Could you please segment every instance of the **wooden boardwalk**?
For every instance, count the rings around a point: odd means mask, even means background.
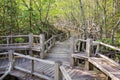
[[[9,73],[10,74],[20,78],[20,79],[27,80],[25,79],[32,80],[41,80],[41,78],[45,79],[46,80],[110,80],[108,79],[116,80],[120,80],[120,65],[114,61],[107,57],[99,53],[98,54],[99,49],[99,45],[110,46],[108,45],[102,43],[98,43],[90,40],[84,40],[78,39],[78,41],[79,42],[74,42],[73,38],[74,39],[76,38],[72,37],[68,38],[70,39],[63,41],[65,42],[59,42],[61,41],[54,42],[56,36],[53,36],[53,37],[46,41],[45,41],[43,45],[42,42],[40,42],[41,44],[30,45],[30,42],[27,48],[19,46],[18,47],[11,45],[13,46],[6,46],[8,47],[3,46],[3,48],[1,46],[1,50],[4,48],[4,50],[8,50],[10,52],[6,52],[6,54],[2,53],[1,55],[5,55],[3,59],[1,56],[0,63],[0,72],[1,74],[6,72],[6,69],[7,71],[9,66],[8,64],[13,62],[12,69]],[[30,52],[31,54],[33,50],[34,51],[40,52],[40,57],[41,55],[42,52],[42,57],[43,59],[37,58],[27,54],[26,55],[24,54],[13,52],[16,50],[27,50],[25,49],[30,50]],[[80,67],[79,65],[74,66],[74,63],[79,63],[80,65],[79,60],[84,60],[84,67]],[[92,67],[95,67],[99,70],[89,70],[90,66],[91,63],[92,65]],[[97,46],[96,51],[91,51],[93,46]],[[111,46],[109,47],[115,49],[116,47]],[[46,56],[44,55],[48,55],[45,59],[44,57]],[[120,50],[118,47],[117,50]],[[30,36],[29,37],[31,40]],[[77,39],[75,40],[76,41],[77,41]],[[95,55],[97,54],[98,56]]]
[[[93,58],[89,58],[88,61],[99,69],[104,73],[106,74],[114,80],[120,80],[120,66],[116,65],[112,62],[104,58],[100,58],[92,57]]]
[[[99,73],[92,71],[88,71],[82,68],[78,67],[64,66],[66,71],[70,77],[71,79],[72,80],[104,80],[105,79],[105,75],[101,74],[103,73]]]

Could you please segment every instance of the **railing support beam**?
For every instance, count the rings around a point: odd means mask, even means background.
[[[44,34],[40,34],[39,36],[40,44],[40,57],[41,59],[45,58],[45,53],[44,50],[45,52],[45,48],[44,41],[45,43],[45,38]]]
[[[86,49],[87,57],[89,58],[91,56],[92,46],[92,41],[93,43],[92,39],[87,39],[86,45]],[[88,60],[85,60],[85,68],[86,70],[90,70],[94,68],[93,67]]]
[[[14,67],[14,61],[15,63],[14,59],[14,55],[13,57],[14,51],[15,50],[8,50],[9,60],[9,61],[12,65],[12,70]]]
[[[59,61],[56,61],[55,64],[55,71],[54,76],[54,80],[62,80],[62,74],[60,70],[60,66],[63,64]]]

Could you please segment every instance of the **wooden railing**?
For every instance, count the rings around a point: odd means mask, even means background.
[[[87,52],[87,54],[89,50],[90,54],[95,54],[95,55],[99,53],[100,53],[100,47],[102,47],[106,48],[104,47],[112,49],[116,51],[120,51],[120,48],[114,46],[101,42],[94,41],[91,39],[84,40],[80,39],[77,39],[74,43],[73,41],[74,48],[73,46],[74,50],[73,48],[74,52],[73,50],[74,53],[78,53],[82,51],[83,52]],[[88,47],[89,45],[89,49]]]
[[[1,67],[0,65],[0,70],[3,70],[6,71],[2,73],[4,74],[0,77],[0,80],[2,80],[11,72],[13,63],[12,64],[11,60],[9,56],[11,55],[7,53],[9,52],[5,52],[5,53],[0,54],[0,56],[3,55],[1,56],[5,56],[7,57],[2,59],[4,60],[2,61],[0,61]],[[4,61],[7,60],[8,62],[8,64],[5,64],[5,62],[2,62]]]
[[[54,46],[56,41],[57,41],[57,39],[61,41],[61,40],[65,38],[62,38],[66,36],[66,34],[64,33],[58,34],[53,36],[49,39],[45,41],[45,37],[44,34],[37,35],[33,35],[32,33],[28,35],[16,35],[4,36],[0,36],[0,41],[1,41],[0,45],[0,49],[3,50],[11,50],[9,49],[18,50],[31,50],[35,51],[40,52],[40,58],[45,58],[47,52]]]
[[[39,35],[36,35],[31,34],[27,35],[16,35],[4,36],[0,36],[0,40],[2,41],[0,45],[1,46],[17,46],[26,45],[30,45],[39,44]],[[36,39],[37,39],[37,40],[36,41]]]
[[[29,56],[30,55],[24,55],[19,53],[15,53],[13,50],[9,50],[9,52],[6,52],[5,55],[8,54],[10,55],[8,55],[10,63],[8,71],[5,72],[3,76],[0,77],[0,80],[4,78],[4,77],[10,73],[10,71],[15,69],[31,74],[44,79],[51,80],[60,80],[62,79],[61,76],[59,68],[61,66],[61,62],[57,61],[59,62],[55,61],[57,62],[45,60]],[[52,73],[50,76],[51,71]],[[17,58],[14,57],[17,56]]]
[[[45,53],[47,53],[55,44],[56,40],[56,36],[55,35],[51,37],[51,38],[46,41],[45,40],[44,46],[45,44]]]
[[[43,56],[42,58],[45,58],[43,57],[47,55],[45,54],[55,45],[56,41],[62,41],[66,39],[67,37],[68,36],[64,33],[62,33],[60,34],[54,35],[46,41],[45,40],[43,35],[41,38],[41,42],[42,40],[41,45],[42,47],[41,52],[44,53],[40,55]],[[43,43],[45,44],[42,44]]]
[[[77,39],[74,43],[74,50],[73,48],[74,52],[79,52],[87,50],[86,49],[86,44],[87,40]]]
[[[10,61],[9,66],[8,70],[0,77],[0,80],[2,80],[11,72],[12,68],[12,63]]]
[[[60,69],[63,76],[64,80],[72,80],[70,76],[66,70],[64,66],[60,66]]]
[[[60,68],[60,63],[58,62],[49,61],[40,59],[33,57],[32,56],[33,52],[32,54],[32,48],[36,46],[39,46],[40,50],[40,57],[43,58],[45,57],[45,53],[47,53],[55,44],[56,39],[60,38],[58,39],[62,40],[63,36],[64,36],[66,35],[62,33],[62,34],[57,35],[53,36],[49,39],[46,42],[45,40],[45,36],[43,34],[37,35],[30,34],[28,35],[23,35],[7,36],[0,36],[1,40],[2,38],[6,38],[3,40],[4,44],[0,44],[0,48],[1,46],[3,50],[3,48],[6,50],[7,50],[9,51],[4,54],[9,54],[8,58],[9,57],[10,64],[11,63],[13,64],[9,65],[10,69],[6,72],[5,71],[5,75],[4,75],[0,78],[4,78],[13,68],[26,72],[39,77],[42,78],[49,80],[58,80],[62,79],[61,76],[59,66]],[[54,77],[50,77],[42,73],[42,71],[40,72],[36,72],[39,71],[34,69],[36,69],[35,66],[35,62],[38,62],[39,64],[43,63],[49,65],[51,65],[53,69],[54,73]],[[17,53],[14,52],[15,49],[16,51],[18,47],[15,46],[23,46],[23,45],[27,46],[26,45],[30,46],[28,48],[30,55],[25,55]],[[22,63],[17,63],[17,58],[14,57],[16,56],[20,58],[27,59],[30,61],[31,61],[30,66],[32,68],[28,69],[24,67],[19,66],[19,65],[23,65],[23,66],[26,64],[22,64],[24,63],[24,60],[19,62],[22,62]],[[24,41],[22,43],[20,42],[16,42],[16,38],[20,38]],[[9,49],[8,48],[10,47],[12,46],[13,47]],[[7,49],[5,48],[4,47],[7,47]],[[14,45],[15,48],[13,48]],[[24,42],[25,41],[27,42]]]

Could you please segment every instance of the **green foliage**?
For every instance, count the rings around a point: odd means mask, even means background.
[[[17,38],[16,37],[15,42],[19,43],[23,43],[25,40],[22,38]]]
[[[115,54],[115,61],[117,61],[118,62],[120,58],[120,55],[119,54]]]

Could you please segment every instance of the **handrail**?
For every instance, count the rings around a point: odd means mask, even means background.
[[[64,66],[60,66],[60,69],[63,75],[66,80],[72,80],[70,76],[66,70],[65,70]]]
[[[120,51],[120,48],[107,44],[106,44],[102,42],[98,43],[100,44],[107,47]]]
[[[74,51],[76,52],[80,52],[82,49],[84,52],[85,48],[85,44],[87,41],[88,40],[78,39],[75,41],[74,42]],[[81,43],[82,41],[82,45]]]
[[[24,58],[25,58],[38,61],[41,62],[54,65],[55,63],[56,62],[45,60],[44,60],[33,57],[30,56],[17,53],[15,53],[13,54]]]
[[[54,46],[55,42],[56,38],[55,40],[56,36],[55,35],[51,37],[51,38],[44,42],[45,48],[46,46],[45,53],[46,53]],[[48,44],[49,44],[49,45],[48,46]]]
[[[8,71],[5,72],[4,75],[3,74],[0,78],[0,80],[2,80],[10,73],[12,69],[12,64],[13,66],[12,62],[9,62],[9,66]]]
[[[39,39],[39,35],[33,35],[33,37],[38,37]]]
[[[53,36],[46,41],[45,42],[44,44],[48,43],[50,41],[54,38],[56,38],[56,36]]]
[[[17,53],[12,53],[15,55],[19,56],[23,58],[29,59],[31,61],[32,59],[33,63],[29,63],[33,66],[31,66],[31,70],[27,69],[23,67],[18,66],[20,65],[15,65],[14,68],[25,72],[28,73],[29,73],[42,78],[44,79],[51,80],[58,80],[60,76],[59,73],[59,67],[60,63],[58,62],[51,61],[45,60],[40,59],[26,55],[21,54]],[[35,65],[34,66],[34,61],[41,62],[39,63],[44,63],[45,65],[45,63],[49,65],[53,65],[50,67],[54,69],[53,71],[54,73],[54,79],[52,76],[48,76],[44,74],[40,73],[42,72],[37,72],[34,67]],[[42,71],[43,73],[43,70]]]
[[[0,36],[0,38],[4,38],[9,37],[7,38],[16,37],[28,37],[30,35],[10,35],[8,36]]]
[[[13,43],[11,44],[0,44],[0,46],[9,46],[20,45],[26,45],[30,43]]]
[[[45,40],[44,44],[46,48],[44,52],[46,53],[47,52],[55,45],[56,38],[61,36],[65,33],[61,33],[61,34],[54,35],[46,41]],[[48,44],[49,44],[49,45],[48,46]]]
[[[2,52],[4,53],[0,53],[0,55],[5,55],[9,53],[7,52]]]
[[[76,40],[79,41],[86,42],[87,40],[80,39]]]

